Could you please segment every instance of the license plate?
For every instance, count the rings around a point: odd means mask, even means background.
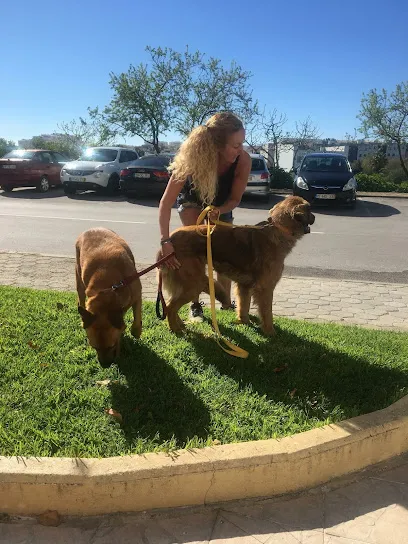
[[[69,181],[76,182],[84,182],[86,181],[86,177],[74,176],[70,176],[69,179]]]
[[[15,169],[16,167],[16,165],[3,165],[3,168],[6,169]]]
[[[150,178],[150,174],[148,173],[135,173],[134,176],[134,178]]]
[[[336,195],[334,194],[316,194],[315,197],[316,198],[318,199],[331,200],[336,198]]]

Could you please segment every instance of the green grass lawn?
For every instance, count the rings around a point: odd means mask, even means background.
[[[249,359],[239,359],[224,354],[213,340],[210,324],[189,325],[187,333],[181,337],[170,334],[166,323],[156,320],[153,303],[145,303],[142,340],[136,341],[127,333],[122,344],[122,354],[118,364],[106,369],[100,367],[81,327],[74,294],[1,287],[0,295],[0,455],[62,456],[108,456],[206,446],[215,440],[226,443],[286,436],[388,406],[408,392],[408,343],[406,334],[331,325],[321,325],[286,319],[277,319],[277,337],[268,340],[260,334],[255,319],[253,327],[234,325],[234,313],[219,312],[220,327],[224,334],[250,352]],[[111,408],[122,415],[122,423],[104,411]]]

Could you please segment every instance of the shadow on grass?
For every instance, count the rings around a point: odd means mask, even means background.
[[[315,418],[322,420],[337,413],[342,418],[349,418],[386,407],[399,398],[408,387],[408,372],[400,368],[391,368],[376,364],[367,357],[347,354],[341,346],[352,348],[352,340],[349,335],[352,328],[339,326],[338,340],[339,348],[331,347],[286,330],[284,326],[275,326],[277,333],[273,338],[262,338],[255,343],[243,332],[251,328],[259,332],[259,323],[257,318],[252,318],[250,327],[239,325],[219,325],[221,333],[242,348],[249,352],[249,357],[245,359],[236,358],[226,354],[211,340],[192,330],[189,334],[197,354],[216,367],[220,373],[229,376],[243,388],[249,386],[260,395],[275,403],[280,403],[301,409],[307,418]]]
[[[207,437],[210,418],[208,409],[200,399],[182,381],[176,371],[169,363],[142,344],[125,336],[122,341],[121,356],[117,366],[126,378],[127,386],[120,384],[111,384],[112,405],[123,415],[123,422],[122,429],[129,444],[138,438],[154,438],[156,434],[160,434],[160,442],[169,440],[174,436],[179,444],[183,444],[195,436],[205,439]]]

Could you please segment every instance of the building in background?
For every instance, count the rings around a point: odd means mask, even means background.
[[[288,138],[283,140],[279,145],[279,167],[287,171],[298,168],[306,154],[314,152],[340,153],[347,157],[350,163],[363,159],[378,152],[384,144],[380,142],[362,140],[358,141],[327,139],[318,139],[300,143],[294,139]],[[263,154],[266,158],[269,167],[275,166],[275,151],[274,144],[271,143],[256,147],[256,152]],[[387,158],[399,158],[398,149],[395,143],[385,144],[386,154]],[[408,158],[408,144],[402,145],[402,154],[404,158]],[[253,148],[247,150],[254,153]]]

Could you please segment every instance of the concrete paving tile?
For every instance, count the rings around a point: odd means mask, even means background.
[[[266,500],[247,505],[240,505],[227,509],[237,514],[256,519],[266,520],[283,527],[291,532],[299,530],[323,530],[324,518],[324,495],[319,492],[315,493],[310,493],[285,500]]]
[[[33,537],[32,533],[31,528],[23,525],[0,523],[0,544],[33,544],[31,543],[39,544],[40,541],[35,542],[32,537]]]
[[[231,523],[235,525],[258,540],[260,542],[264,544],[274,535],[286,531],[279,525],[267,519],[263,519],[252,516],[241,515],[236,513],[223,510],[221,516]]]
[[[265,543],[268,544],[324,544],[324,536],[323,532],[313,531],[302,531],[293,533],[287,532],[281,533],[273,536]]]
[[[221,516],[219,516],[213,531],[212,537],[210,541],[211,544],[259,544],[259,540],[248,534],[237,526],[231,523],[227,520]]]
[[[345,538],[332,535],[325,534],[324,537],[324,544],[365,544],[365,541],[358,540]],[[385,541],[383,544],[387,544]]]
[[[405,510],[405,516],[399,518],[408,536],[408,485],[393,483],[384,480],[368,479],[328,493],[325,499],[325,530],[328,534],[355,539],[374,544],[402,544],[401,540],[383,542],[373,535],[385,534],[382,528],[383,524],[392,525],[394,508],[397,503],[401,508],[399,515]]]
[[[390,482],[394,482],[408,484],[408,464],[404,465],[381,473],[374,478],[377,479],[385,480]]]
[[[217,515],[217,511],[210,511],[207,513],[202,513],[165,519],[158,519],[157,524],[169,534],[172,535],[177,543],[199,544],[203,542],[207,543],[211,537]]]

